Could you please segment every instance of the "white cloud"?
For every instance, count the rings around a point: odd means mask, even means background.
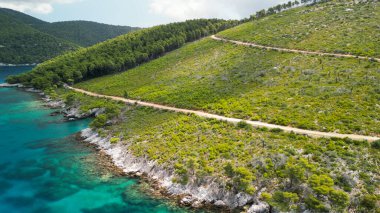
[[[26,11],[37,13],[47,14],[52,12],[53,10],[53,4],[63,4],[72,3],[77,1],[79,0],[0,0],[0,7],[13,9],[22,12],[28,12]]]
[[[151,0],[150,5],[150,12],[158,15],[162,15],[173,19],[177,21],[182,21],[187,19],[202,18],[213,18],[236,19],[240,19],[248,16],[252,14],[256,11],[281,3],[287,2],[288,0],[219,0]]]

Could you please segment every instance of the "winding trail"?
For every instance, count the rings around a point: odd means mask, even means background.
[[[277,47],[267,46],[257,44],[248,42],[245,42],[227,39],[219,37],[215,36],[217,35],[212,35],[211,38],[218,41],[228,42],[231,43],[244,46],[253,47],[261,49],[272,50],[283,52],[295,53],[313,55],[328,56],[332,57],[345,58],[355,58],[359,59],[375,61],[380,62],[380,58],[376,58],[361,56],[346,54],[326,53],[327,52],[310,51],[293,49],[281,48]]]
[[[103,95],[76,88],[68,86],[65,86],[66,88],[86,95],[100,98],[104,98],[129,104],[150,107],[158,109],[165,110],[187,114],[193,114],[201,117],[208,118],[212,118],[217,120],[230,122],[232,123],[245,122],[255,127],[265,127],[271,129],[280,129],[286,132],[293,132],[297,134],[306,135],[311,137],[318,138],[324,137],[329,138],[333,137],[340,138],[349,138],[353,140],[366,140],[372,142],[380,139],[379,137],[366,136],[362,135],[348,134],[343,134],[327,132],[322,132],[302,129],[285,126],[276,125],[262,122],[258,121],[253,121],[241,119],[226,117],[214,114],[194,110],[184,109],[173,107],[152,103],[135,100],[128,99],[120,97],[114,96]]]

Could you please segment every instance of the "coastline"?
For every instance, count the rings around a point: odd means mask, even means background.
[[[10,67],[25,66],[35,66],[39,64],[37,63],[22,64],[13,64],[1,63],[0,61],[0,66],[6,67]]]
[[[94,130],[87,128],[77,134],[78,141],[82,141],[91,145],[98,151],[107,155],[114,166],[124,172],[125,176],[136,177],[147,182],[152,188],[153,194],[167,198],[174,201],[179,205],[196,209],[200,209],[211,210],[219,212],[245,212],[249,213],[260,212],[269,212],[269,205],[258,200],[260,193],[256,196],[243,193],[234,193],[226,189],[215,179],[208,179],[199,184],[195,178],[186,185],[172,182],[175,178],[174,172],[165,169],[161,167],[155,162],[148,159],[134,156],[128,149],[128,144],[121,142],[114,144],[110,142],[111,137],[102,137]],[[40,97],[46,107],[58,110],[50,115],[53,116],[61,114],[69,121],[94,117],[103,112],[103,109],[92,109],[85,113],[81,113],[78,106],[73,108],[67,107],[62,100],[54,100],[39,90],[26,87],[20,84],[12,84],[2,83],[0,87],[12,87],[21,89],[27,92],[37,93]]]
[[[199,186],[193,182],[186,185],[175,183],[171,180],[176,176],[172,173],[159,166],[156,162],[143,158],[135,157],[128,149],[128,144],[120,142],[116,144],[110,144],[110,138],[104,138],[98,135],[98,133],[89,128],[83,130],[79,133],[83,141],[94,145],[99,150],[107,154],[116,166],[121,169],[129,176],[141,178],[147,181],[154,189],[157,192],[163,196],[171,199],[175,199],[179,205],[197,209],[201,208],[217,210],[219,212],[231,212],[235,210],[240,210],[244,212],[244,206],[250,205],[251,209],[245,209],[248,212],[265,212],[270,207],[265,204],[258,202],[254,197],[243,193],[236,194],[220,187],[220,185],[212,180],[205,181],[207,182]]]

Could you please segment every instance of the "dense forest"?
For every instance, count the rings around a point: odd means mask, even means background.
[[[140,28],[125,26],[118,26],[103,24],[98,23],[89,21],[66,21],[64,22],[57,22],[46,25],[43,25],[36,27],[40,30],[47,33],[55,36],[55,37],[64,39],[75,43],[85,47],[90,46],[95,44],[118,36],[133,31],[137,30]]]
[[[8,63],[19,64],[41,62],[49,59],[63,52],[73,50],[79,48],[79,46],[75,44],[62,39],[57,38],[37,30],[28,25],[13,19],[1,13],[0,14],[0,63]]]
[[[116,26],[84,21],[74,21],[50,23],[46,22],[25,14],[10,9],[0,8],[0,63],[24,64],[25,63],[39,63],[47,60],[65,52],[92,45],[118,36],[139,29],[126,26]]]
[[[215,19],[209,20],[205,19],[193,20],[184,22],[158,26],[124,35],[93,46],[88,48],[79,49],[78,51],[68,53],[46,62],[38,66],[31,72],[18,76],[12,76],[8,78],[8,82],[13,83],[19,83],[41,89],[51,87],[65,83],[71,84],[86,79],[123,71],[158,57],[169,51],[176,49],[180,47],[187,42],[193,41],[236,25],[237,21],[227,21]]]

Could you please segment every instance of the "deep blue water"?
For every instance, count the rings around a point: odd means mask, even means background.
[[[0,213],[27,212],[65,212],[70,213],[83,212],[185,212],[185,210],[172,205],[165,200],[151,197],[142,191],[143,185],[138,183],[138,180],[118,175],[106,167],[100,165],[99,153],[85,143],[76,141],[73,134],[87,127],[90,121],[86,120],[71,122],[64,122],[61,116],[51,117],[50,113],[54,111],[43,107],[37,96],[14,88],[0,88]],[[0,67],[0,83],[7,75],[19,73],[32,69],[30,67]]]

